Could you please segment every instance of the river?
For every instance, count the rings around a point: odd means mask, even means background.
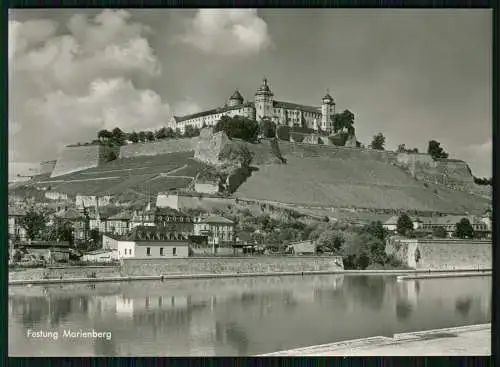
[[[322,275],[318,276],[295,276],[157,281],[39,286],[10,286],[8,303],[9,321],[9,356],[249,356],[345,340],[376,336],[391,336],[395,333],[486,323],[491,322],[491,276],[397,281],[395,276],[375,275]],[[65,330],[75,332],[81,330],[108,333],[95,338],[72,338],[63,335]],[[34,337],[36,331],[43,331],[43,337]]]

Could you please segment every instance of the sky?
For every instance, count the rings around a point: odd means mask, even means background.
[[[386,149],[394,149],[400,144],[426,152],[428,140],[437,139],[452,158],[465,160],[477,177],[491,177],[492,170],[492,19],[490,10],[476,9],[191,9],[140,9],[118,10],[88,9],[32,9],[9,11],[9,159],[11,171],[34,162],[55,159],[63,145],[94,139],[98,129],[119,127],[125,131],[164,127],[172,114],[181,115],[223,105],[236,88],[250,101],[265,75],[277,100],[319,106],[327,88],[335,100],[338,113],[347,109],[354,113],[357,138],[368,146],[373,135],[382,132],[387,140]]]

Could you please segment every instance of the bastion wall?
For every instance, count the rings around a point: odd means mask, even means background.
[[[492,269],[492,244],[491,240],[475,240],[445,239],[406,239],[393,237],[388,240],[386,246],[386,253],[395,255],[399,259],[405,264],[412,268],[419,270],[447,270]]]

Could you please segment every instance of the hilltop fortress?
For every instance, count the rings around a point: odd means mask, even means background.
[[[94,144],[68,146],[62,151],[51,173],[46,169],[31,181],[16,188],[15,196],[32,195],[51,200],[61,199],[75,201],[77,197],[98,197],[109,203],[128,203],[163,193],[176,193],[191,194],[206,183],[199,181],[199,172],[213,169],[223,163],[221,153],[232,147],[244,146],[252,152],[254,169],[225,200],[253,200],[259,202],[273,202],[308,207],[343,208],[361,210],[409,210],[455,214],[482,213],[491,206],[491,187],[477,186],[466,162],[452,159],[433,159],[429,154],[376,150],[362,147],[329,145],[327,139],[319,140],[320,134],[311,132],[302,142],[264,139],[256,144],[229,138],[223,131],[213,133],[212,128],[222,116],[242,116],[259,121],[268,118],[278,126],[302,126],[316,132],[334,133],[335,103],[327,91],[320,108],[276,101],[265,78],[257,91],[253,102],[246,102],[237,90],[223,107],[173,119],[170,127],[184,131],[187,126],[201,128],[200,137],[164,139],[152,142],[132,143],[121,146]],[[118,159],[109,161],[110,154]]]
[[[262,84],[255,93],[253,102],[245,101],[238,90],[230,97],[225,105],[217,108],[179,117],[175,115],[170,122],[169,125],[173,130],[178,129],[183,133],[188,125],[195,128],[201,128],[207,126],[215,126],[222,116],[233,117],[237,115],[253,120],[260,121],[264,119],[269,119],[278,126],[285,125],[292,127],[305,127],[316,131],[321,130],[328,133],[333,132],[333,122],[335,111],[335,102],[328,92],[322,99],[321,107],[309,106],[293,103],[274,100],[274,95],[269,86],[266,78],[264,78]]]

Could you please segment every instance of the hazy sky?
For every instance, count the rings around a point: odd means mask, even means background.
[[[387,137],[387,148],[393,149],[400,143],[425,151],[430,138],[440,141],[451,157],[467,160],[476,176],[491,176],[492,31],[491,10],[438,10],[339,9],[187,10],[99,10],[47,9],[47,10],[11,10],[9,24],[9,75],[10,79],[9,156],[11,162],[32,162],[55,158],[62,145],[92,139],[98,129],[118,126],[126,131],[164,126],[172,113],[179,115],[222,105],[237,87],[246,99],[251,99],[263,76],[267,77],[276,99],[319,106],[327,87],[336,102],[338,112],[348,108],[354,113],[357,138],[368,145],[373,135],[381,131]]]

